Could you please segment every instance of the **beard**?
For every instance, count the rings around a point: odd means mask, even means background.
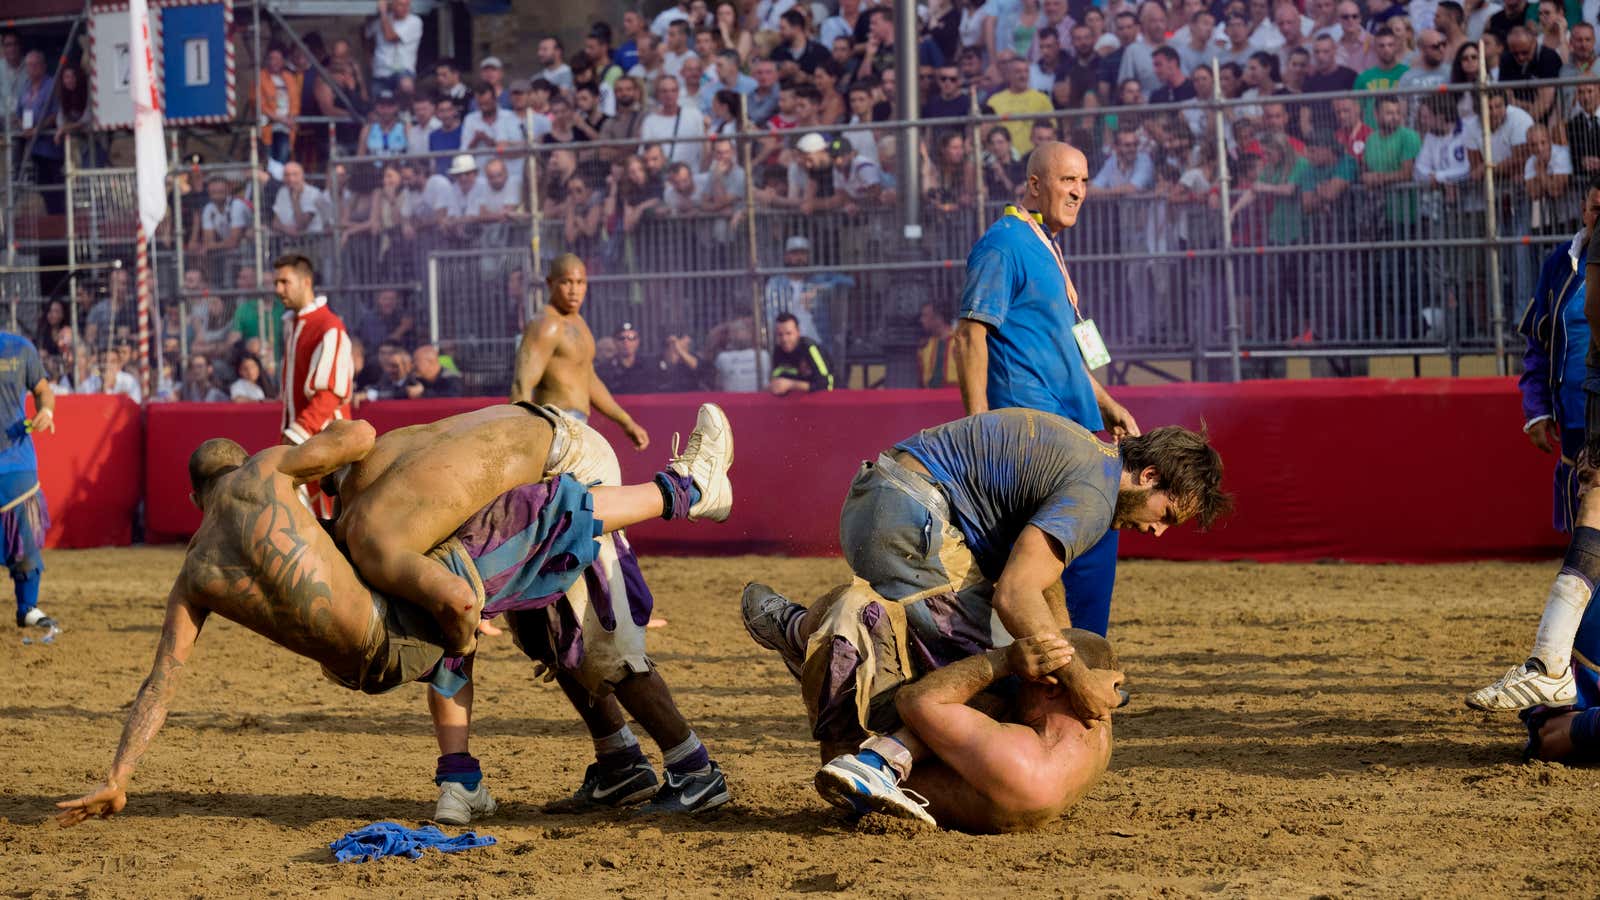
[[[1134,488],[1119,490],[1112,524],[1112,528],[1120,528],[1128,524],[1135,510],[1147,503],[1153,490],[1149,488],[1142,489]]]

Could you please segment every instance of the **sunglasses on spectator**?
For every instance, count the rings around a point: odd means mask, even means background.
[[[950,76],[940,75],[937,80],[941,82],[954,83],[959,82],[960,80],[959,76]]]
[[[1443,49],[1448,45],[1443,41],[1436,42],[1422,45],[1425,49],[1435,49],[1433,50]]]
[[[1360,19],[1360,14],[1358,13],[1356,14],[1340,14],[1340,19],[1349,19],[1356,20]]]

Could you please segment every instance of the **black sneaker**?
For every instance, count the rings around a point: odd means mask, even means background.
[[[656,794],[653,800],[642,809],[646,813],[695,813],[707,811],[728,802],[730,796],[723,773],[715,762],[711,762],[707,770],[696,774],[680,775],[667,771],[666,782]]]
[[[583,783],[577,791],[569,797],[546,805],[542,811],[549,813],[572,813],[604,808],[614,808],[639,802],[648,798],[657,792],[659,781],[653,768],[647,760],[642,759],[621,769],[604,769],[597,763],[592,763],[587,767]]]

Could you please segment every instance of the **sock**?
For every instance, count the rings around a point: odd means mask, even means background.
[[[698,774],[709,770],[710,762],[708,752],[692,729],[687,738],[679,744],[669,749],[663,749],[664,765],[669,772],[680,775]]]
[[[1565,672],[1570,664],[1573,642],[1585,611],[1600,577],[1600,529],[1581,526],[1575,529],[1561,570],[1552,586],[1530,656],[1542,665],[1547,674]]]
[[[805,655],[807,642],[801,638],[800,631],[804,619],[805,607],[791,603],[789,619],[784,623],[783,630],[787,643],[798,659],[803,660]]]
[[[874,735],[863,742],[857,755],[859,759],[869,762],[891,776],[896,783],[904,781],[910,774],[913,764],[912,754],[907,746],[898,739],[890,735]]]
[[[460,784],[469,792],[477,789],[483,777],[478,760],[469,753],[451,753],[440,756],[437,762],[435,783],[441,785],[447,782],[455,782]]]
[[[17,618],[19,625],[23,623],[25,616],[37,607],[39,592],[42,579],[42,569],[34,568],[20,578],[13,574],[13,578],[17,604]]]
[[[596,763],[605,769],[614,770],[626,768],[644,759],[638,740],[626,724],[620,730],[611,735],[593,740],[596,753]]]
[[[667,520],[686,518],[692,505],[701,500],[701,492],[690,477],[678,474],[668,468],[655,474],[653,481],[661,492],[663,499],[663,512],[661,518]]]

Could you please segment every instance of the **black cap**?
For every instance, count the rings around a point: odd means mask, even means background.
[[[396,102],[396,96],[392,89],[384,88],[377,91],[375,95],[376,102]]]

